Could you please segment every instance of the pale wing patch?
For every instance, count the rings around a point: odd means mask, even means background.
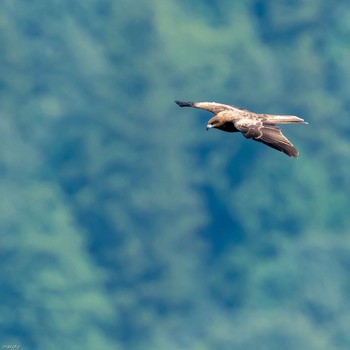
[[[246,111],[244,109],[230,105],[213,102],[196,102],[192,105],[197,108],[206,110],[215,114],[217,114],[223,111],[236,111],[238,110],[239,112]]]

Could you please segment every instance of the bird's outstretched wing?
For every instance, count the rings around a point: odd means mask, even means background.
[[[238,110],[242,111],[246,111],[246,109],[245,109],[231,105],[224,104],[213,102],[187,102],[176,100],[175,103],[179,105],[181,107],[192,107],[201,109],[206,110],[214,114],[217,114],[225,110],[233,111]]]
[[[286,154],[291,157],[297,157],[299,153],[297,149],[293,145],[282,133],[280,129],[276,126],[272,124],[266,123],[260,120],[253,120],[244,118],[239,120],[235,123],[235,127],[247,138],[250,138],[256,141],[264,143],[266,145]]]

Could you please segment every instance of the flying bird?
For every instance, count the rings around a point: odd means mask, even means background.
[[[207,122],[207,130],[214,128],[229,132],[241,132],[246,138],[255,140],[286,154],[291,157],[297,157],[299,153],[292,143],[284,136],[276,124],[308,124],[304,120],[296,116],[284,115],[258,114],[236,106],[212,102],[185,102],[176,100],[175,103],[181,107],[192,107],[207,110],[215,115]]]

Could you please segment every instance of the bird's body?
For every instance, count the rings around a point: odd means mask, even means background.
[[[192,107],[207,110],[215,115],[207,122],[207,130],[211,128],[216,128],[228,132],[241,132],[244,136],[265,144],[292,157],[297,157],[299,153],[293,145],[282,133],[276,124],[298,124],[302,123],[307,124],[304,120],[296,116],[282,115],[260,114],[248,111],[248,110],[230,105],[222,104],[214,102],[190,102],[174,101],[181,107]]]

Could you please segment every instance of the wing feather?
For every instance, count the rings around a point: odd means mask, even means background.
[[[247,111],[245,109],[231,105],[213,102],[185,102],[176,100],[175,103],[179,105],[181,107],[192,107],[201,109],[206,110],[214,114],[217,114],[225,110],[232,111],[238,110],[241,111]]]
[[[286,154],[291,157],[297,157],[299,153],[292,143],[283,135],[280,129],[276,126],[272,124],[265,123],[260,120],[242,119],[235,123],[236,128],[247,138],[250,138],[256,141],[266,144],[266,145]]]

